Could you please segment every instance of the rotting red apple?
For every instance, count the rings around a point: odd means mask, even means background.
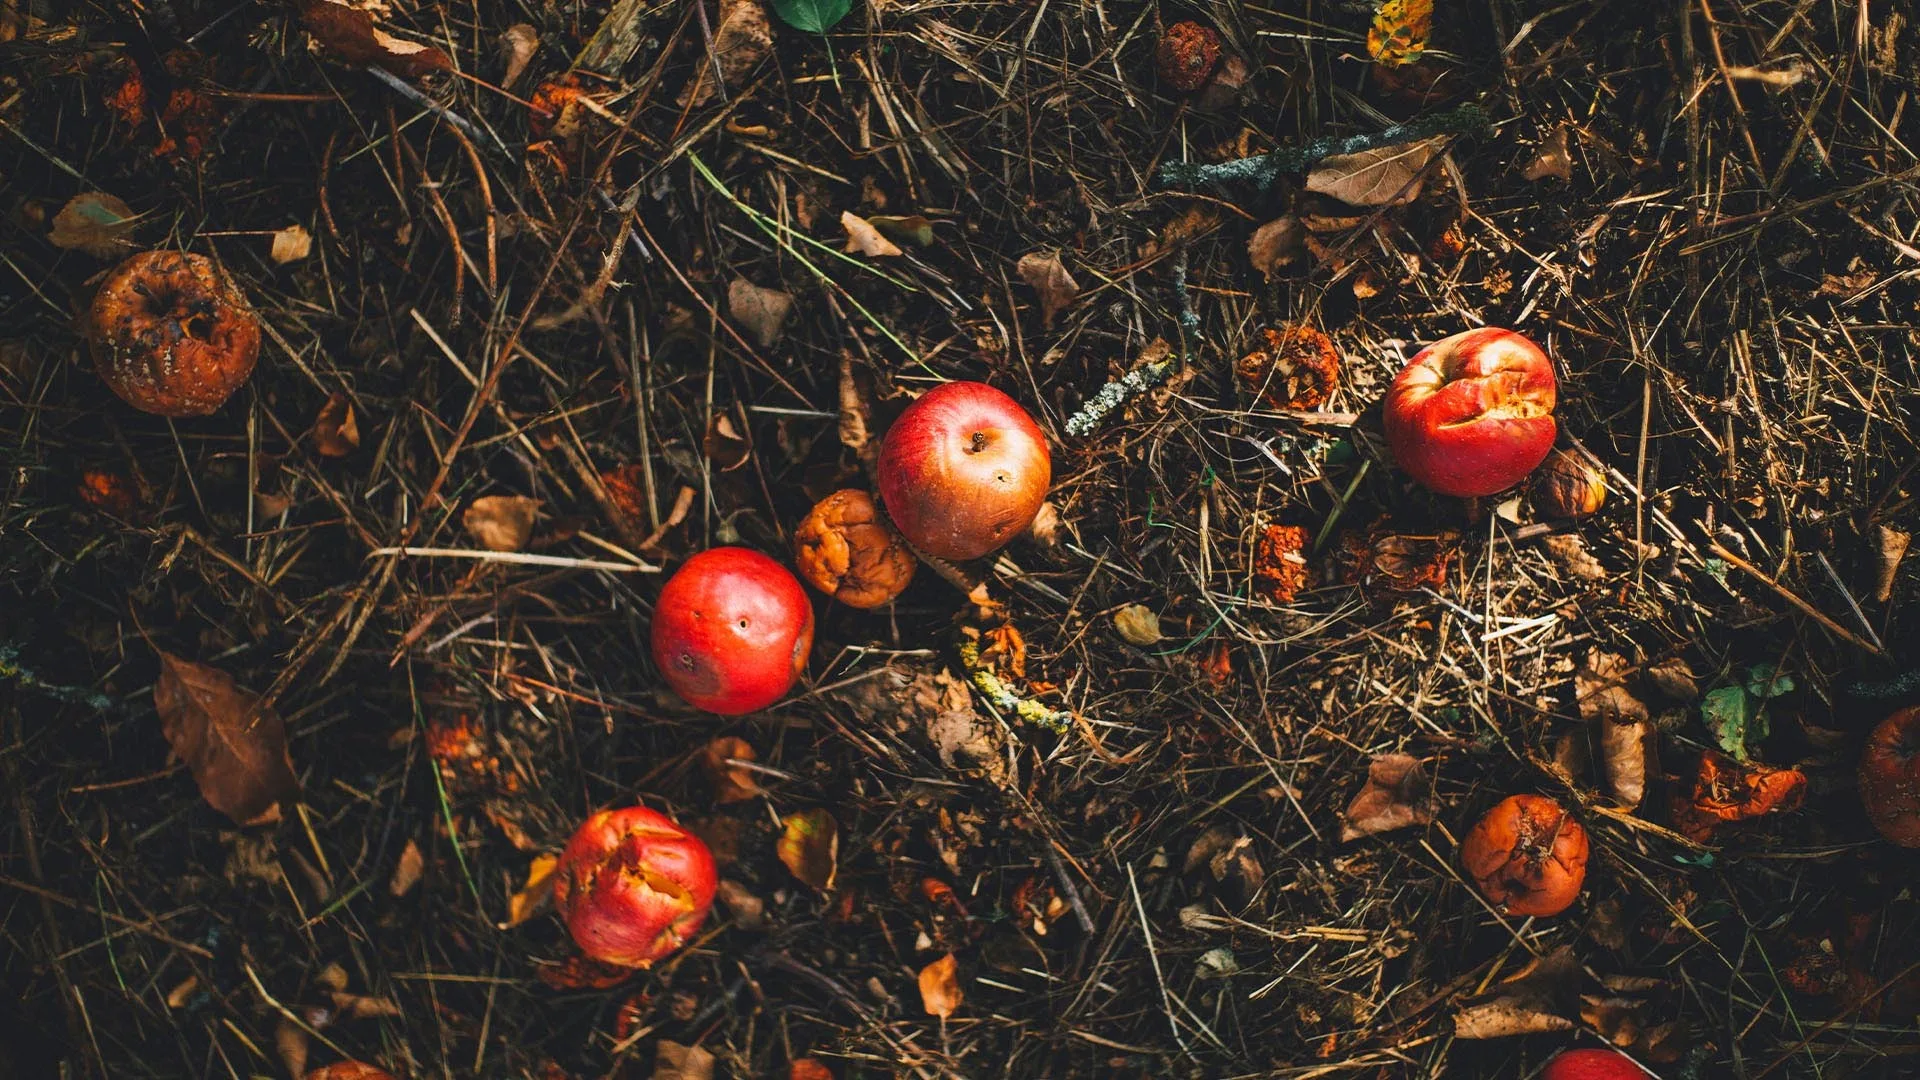
[[[1651,1075],[1626,1055],[1610,1049],[1583,1048],[1563,1052],[1551,1060],[1541,1074],[1540,1080],[1647,1080]]]
[[[1007,394],[980,382],[956,381],[931,389],[901,413],[885,436],[877,461],[877,485],[885,508],[899,532],[923,554],[954,561],[974,560],[997,550],[1028,527],[1042,506],[1051,481],[1051,460],[1045,436],[1027,412]]]
[[[189,252],[150,251],[133,255],[111,271],[99,287],[86,318],[86,332],[98,374],[115,393],[134,407],[158,415],[177,418],[208,416],[218,410],[252,373],[260,351],[262,334],[260,320],[233,279],[208,257]]]
[[[1534,342],[1510,330],[1482,328],[1447,337],[1422,349],[1395,379],[1386,397],[1383,418],[1387,440],[1397,464],[1421,484],[1440,494],[1465,497],[1491,495],[1517,484],[1543,461],[1552,448],[1558,430],[1553,414],[1558,390],[1549,358]]]
[[[1904,847],[1920,847],[1920,707],[1909,707],[1893,713],[1878,725],[1869,737],[1859,764],[1858,783],[1861,799],[1870,820],[1887,840]]]
[[[717,870],[708,846],[668,817],[649,808],[636,806],[592,814],[574,834],[560,857],[554,876],[554,901],[575,943],[590,958],[611,965],[645,968],[681,947],[703,925],[717,889]]]
[[[760,710],[780,699],[791,687],[808,660],[814,626],[813,612],[805,591],[791,572],[765,554],[739,547],[718,547],[693,556],[666,582],[656,603],[651,628],[652,655],[667,684],[683,699],[698,708],[723,715],[736,715]]]

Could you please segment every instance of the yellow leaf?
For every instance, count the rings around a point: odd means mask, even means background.
[[[958,967],[955,955],[950,953],[924,967],[918,974],[918,983],[926,1013],[944,1019],[954,1013],[965,999],[958,978]]]
[[[558,862],[558,857],[549,853],[534,857],[529,868],[526,885],[509,898],[508,919],[499,929],[507,929],[523,924],[548,905],[552,897],[554,873]]]
[[[1377,62],[1390,68],[1417,62],[1424,52],[1430,35],[1433,15],[1433,0],[1383,0],[1370,27],[1367,41],[1368,53]]]
[[[786,815],[782,820],[783,832],[776,845],[776,854],[797,879],[819,892],[830,892],[836,878],[838,837],[837,823],[825,809],[815,809]]]

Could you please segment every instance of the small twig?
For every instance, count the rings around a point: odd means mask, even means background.
[[[1879,646],[1859,637],[1833,620],[1759,569],[1717,543],[1710,543],[1709,548],[1716,556],[1766,585],[1781,598],[1813,619],[1833,634],[1867,651],[1880,655],[1885,651]]]
[[[46,683],[19,663],[19,650],[17,645],[0,643],[0,680],[10,679],[43,695],[65,702],[79,704],[104,712],[117,710],[121,705],[110,696],[82,688]]]
[[[1163,1010],[1168,1020],[1173,1037],[1182,1050],[1191,1058],[1194,1053],[1185,1040],[1173,1011],[1171,997],[1159,962],[1150,927],[1138,887],[1133,865],[1127,864],[1127,872],[1134,905],[1163,1002]]]
[[[1823,552],[1816,551],[1815,556],[1833,584],[1840,592],[1851,612],[1870,640],[1878,647],[1884,647],[1852,593],[1846,586]]]
[[[1070,711],[1053,709],[1035,700],[1019,696],[982,660],[979,642],[963,637],[958,644],[958,654],[971,683],[996,709],[1016,715],[1021,719],[1045,728],[1057,734],[1065,734],[1073,717]]]

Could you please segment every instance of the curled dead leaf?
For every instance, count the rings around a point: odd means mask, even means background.
[[[1059,312],[1076,301],[1081,290],[1063,264],[1057,252],[1034,252],[1023,256],[1016,265],[1017,274],[1038,294],[1041,306],[1043,326],[1050,328]]]
[[[838,389],[839,416],[838,421],[838,435],[842,445],[857,452],[865,450],[869,444],[871,429],[871,408],[855,374],[852,355],[844,351],[841,356]]]
[[[1130,644],[1141,647],[1154,645],[1163,639],[1157,614],[1149,607],[1139,604],[1129,604],[1116,611],[1113,618],[1115,627],[1120,636]]]
[[[824,893],[832,890],[837,874],[838,834],[837,823],[826,809],[814,809],[789,814],[782,818],[782,834],[776,843],[776,853],[795,878],[816,891]]]
[[[1878,563],[1874,596],[1876,601],[1884,604],[1891,600],[1900,565],[1910,545],[1910,534],[1881,524],[1874,529]]]
[[[286,731],[281,717],[222,671],[161,652],[161,669],[152,693],[168,744],[190,769],[206,803],[243,825],[278,821],[282,802],[297,796],[298,785],[287,750]]]
[[[1603,719],[1622,723],[1645,722],[1649,717],[1648,709],[1626,687],[1626,679],[1631,676],[1633,665],[1622,655],[1591,649],[1582,660],[1573,678],[1578,708],[1582,718],[1590,721]]]
[[[918,974],[918,984],[925,1013],[943,1019],[952,1015],[964,1001],[964,994],[959,982],[957,957],[949,953],[924,967]]]
[[[655,1066],[652,1075],[652,1080],[712,1080],[716,1062],[714,1055],[700,1047],[681,1044],[663,1038],[657,1045]]]
[[[744,739],[734,736],[724,736],[709,742],[702,752],[701,764],[714,788],[716,803],[724,804],[752,799],[762,793],[751,771],[731,763],[731,761],[756,761],[756,755],[751,745]]]
[[[73,196],[54,217],[48,242],[64,250],[77,250],[99,258],[114,258],[129,251],[136,245],[131,234],[139,218],[126,203],[111,194],[91,192]]]
[[[1298,219],[1290,215],[1259,226],[1248,240],[1247,249],[1252,268],[1261,273],[1266,280],[1271,281],[1276,270],[1298,261],[1305,251],[1304,228]]]
[[[312,236],[302,225],[295,223],[272,232],[269,252],[271,260],[278,265],[283,265],[306,258],[310,254],[313,240]]]
[[[721,472],[730,472],[745,466],[751,458],[752,442],[740,432],[728,412],[715,412],[709,423],[703,447],[707,457]]]
[[[703,56],[699,73],[680,97],[679,105],[697,107],[707,104],[715,95],[719,84],[731,87],[739,85],[772,51],[773,41],[766,11],[757,0],[722,0],[719,7],[719,19],[713,30],[712,55],[718,59],[719,79],[715,79],[711,60]]]
[[[1403,753],[1388,753],[1371,758],[1366,782],[1342,813],[1341,838],[1343,842],[1402,828],[1431,823],[1434,817],[1432,787],[1418,758]]]
[[[525,884],[510,896],[508,902],[508,916],[505,922],[498,924],[499,929],[510,929],[523,924],[551,904],[558,857],[552,854],[543,854],[531,859]]]
[[[1648,776],[1653,773],[1653,725],[1646,720],[1622,722],[1609,719],[1596,720],[1601,763],[1609,789],[1619,803],[1630,810],[1638,807],[1644,798]]]
[[[525,23],[517,23],[508,27],[500,36],[499,42],[505,63],[505,70],[501,80],[501,88],[511,88],[524,72],[539,46],[539,36],[535,27]]]
[[[1529,181],[1537,181],[1549,177],[1570,180],[1572,172],[1572,161],[1568,143],[1568,129],[1566,125],[1559,125],[1543,140],[1536,155],[1523,169],[1523,177]]]
[[[1548,535],[1542,538],[1542,546],[1554,563],[1571,576],[1586,581],[1604,581],[1608,576],[1605,566],[1589,552],[1582,537],[1576,533]]]
[[[891,257],[903,255],[903,251],[865,219],[849,212],[842,212],[841,223],[847,234],[845,252],[862,254],[872,257]]]
[[[417,78],[434,72],[451,71],[454,66],[447,54],[437,48],[398,38],[377,28],[370,14],[341,0],[301,0],[298,11],[301,23],[321,46],[336,59],[355,67],[374,65],[404,78]]]
[[[473,540],[487,550],[498,552],[514,552],[522,550],[531,536],[535,517],[543,502],[523,496],[491,495],[475,499],[463,513],[462,524]]]
[[[399,857],[393,874],[389,882],[389,894],[397,898],[404,896],[412,890],[421,878],[424,871],[424,858],[417,842],[409,838]]]
[[[1482,1039],[1570,1030],[1577,1025],[1571,1018],[1581,973],[1580,964],[1569,946],[1561,946],[1545,956],[1538,957],[1478,999],[1463,1006],[1454,1016],[1454,1036],[1463,1039]]]
[[[312,430],[316,452],[324,457],[337,458],[348,456],[359,447],[361,442],[356,413],[351,400],[344,392],[334,391],[318,413]]]

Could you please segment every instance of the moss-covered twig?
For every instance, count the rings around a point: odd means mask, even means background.
[[[109,696],[82,688],[51,684],[43,681],[19,663],[19,651],[17,645],[0,643],[0,679],[9,679],[46,696],[65,702],[79,704],[101,711],[113,711],[119,708],[118,703]]]
[[[1066,732],[1072,717],[1070,712],[1053,709],[1035,700],[1018,695],[983,661],[979,641],[963,635],[958,643],[958,654],[971,683],[996,708],[1061,735]]]
[[[1065,432],[1071,437],[1081,437],[1092,433],[1105,418],[1127,401],[1148,389],[1165,381],[1179,365],[1187,360],[1191,341],[1199,339],[1200,321],[1194,309],[1187,281],[1188,264],[1187,253],[1184,247],[1176,256],[1172,272],[1181,342],[1178,356],[1142,365],[1097,390],[1065,424]]]
[[[1266,154],[1216,163],[1170,162],[1163,164],[1155,176],[1156,189],[1220,193],[1246,188],[1263,194],[1272,189],[1282,175],[1301,174],[1326,157],[1363,152],[1385,146],[1443,135],[1463,135],[1484,132],[1492,126],[1489,114],[1478,105],[1466,104],[1451,110],[1388,127],[1380,132],[1326,137],[1298,146],[1279,148]]]

